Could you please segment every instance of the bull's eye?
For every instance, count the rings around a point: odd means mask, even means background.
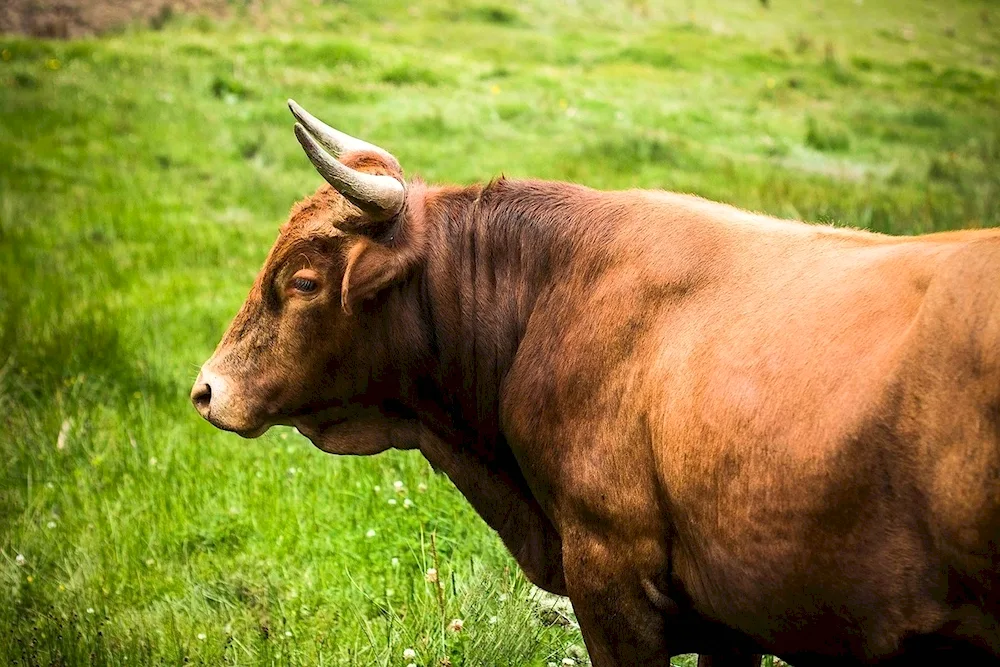
[[[311,293],[316,289],[317,283],[313,280],[301,277],[294,277],[292,281],[292,285],[295,290],[305,293]]]
[[[287,288],[289,292],[300,295],[311,295],[317,291],[320,280],[319,274],[311,268],[302,268],[295,272],[292,276]]]

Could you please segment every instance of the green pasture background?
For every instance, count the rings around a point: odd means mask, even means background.
[[[665,2],[569,0],[480,3],[349,0],[231,5],[224,17],[162,15],[151,25],[69,43],[0,35],[0,664],[259,664],[458,665],[542,665],[584,660],[578,629],[528,586],[501,544],[448,482],[414,453],[391,453],[366,460],[325,456],[288,428],[252,441],[215,431],[187,403],[190,384],[243,299],[288,209],[321,183],[294,139],[284,100],[292,96],[327,122],[394,151],[408,172],[432,182],[474,182],[500,175],[570,180],[601,188],[659,188],[689,192],[771,214],[903,234],[1000,224],[1000,8],[985,0],[833,0],[822,2],[727,0]]]

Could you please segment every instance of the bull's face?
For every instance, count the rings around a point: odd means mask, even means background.
[[[254,438],[276,424],[293,424],[322,448],[339,453],[372,453],[383,447],[362,437],[347,438],[341,426],[368,422],[379,415],[372,379],[385,367],[384,351],[370,341],[371,331],[351,313],[351,305],[371,296],[409,270],[399,252],[375,241],[370,233],[397,223],[406,199],[398,162],[384,151],[329,128],[292,103],[292,109],[301,124],[296,126],[296,135],[322,175],[330,184],[293,209],[244,303],[210,359],[203,366],[190,396],[198,412],[216,427]],[[342,437],[325,437],[336,430]],[[343,153],[344,163],[335,159]]]

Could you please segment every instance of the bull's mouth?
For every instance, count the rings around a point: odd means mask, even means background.
[[[211,413],[205,416],[206,420],[218,429],[236,434],[247,439],[256,439],[265,434],[272,426],[281,425],[291,426],[297,429],[301,434],[314,441],[321,439],[323,435],[338,426],[348,421],[349,417],[339,407],[332,407],[284,418],[273,415],[266,416],[248,426],[234,424],[229,422],[222,416],[217,416]]]
[[[260,412],[247,414],[241,414],[242,411],[234,411],[216,408],[216,405],[202,413],[203,418],[218,429],[236,434],[247,439],[256,439],[268,431],[270,427],[279,423],[272,414]]]

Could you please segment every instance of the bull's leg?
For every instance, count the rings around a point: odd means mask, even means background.
[[[726,652],[728,653],[705,654],[699,655],[698,663],[698,667],[761,667],[762,656],[758,654],[754,654],[734,652]]]
[[[663,634],[663,622],[657,613],[639,609],[634,600],[625,599],[619,587],[577,586],[570,584],[570,595],[592,663],[593,667],[618,667],[647,665],[667,667],[670,662],[670,653]]]
[[[564,543],[563,558],[568,593],[574,607],[592,663],[594,667],[657,666],[669,666],[670,654],[667,644],[665,617],[663,611],[655,607],[645,592],[634,568],[634,562],[626,552],[609,548],[597,540],[575,539],[570,543]]]

